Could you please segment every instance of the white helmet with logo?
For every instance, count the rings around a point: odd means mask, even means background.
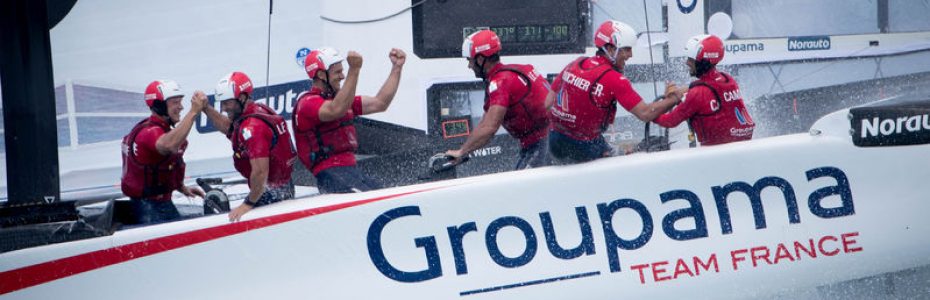
[[[253,85],[248,76],[241,72],[233,72],[222,78],[217,85],[215,91],[215,97],[216,101],[222,101],[232,99],[239,99],[240,94],[246,94],[251,96],[253,91]]]
[[[305,59],[305,70],[312,81],[315,77],[316,73],[321,70],[326,71],[334,64],[340,63],[345,59],[336,49],[329,47],[323,47],[319,49],[311,51]]]
[[[601,24],[594,35],[594,42],[596,47],[600,49],[609,44],[613,45],[617,48],[632,47],[637,43],[637,33],[632,27],[627,24],[617,21],[608,20]]]
[[[714,35],[699,35],[693,37],[688,40],[685,47],[685,51],[688,57],[697,61],[706,61],[711,64],[714,65],[718,64],[723,58],[725,53],[724,45],[721,39]]]

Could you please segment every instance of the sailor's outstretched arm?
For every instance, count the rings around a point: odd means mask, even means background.
[[[445,153],[459,160],[473,151],[487,144],[499,129],[507,112],[507,108],[500,105],[492,105],[484,115],[473,133],[471,133],[460,149],[454,150],[449,150]]]
[[[386,111],[390,105],[398,89],[404,63],[406,59],[406,55],[404,51],[400,49],[395,48],[390,51],[389,56],[392,63],[392,68],[388,77],[377,94],[373,97],[369,96],[362,96],[362,106],[363,114],[368,114]]]
[[[363,62],[362,56],[354,51],[348,51],[347,60],[349,67],[344,83],[332,101],[325,101],[319,110],[319,119],[323,122],[327,122],[342,118],[351,107],[355,98],[357,85],[361,67]]]

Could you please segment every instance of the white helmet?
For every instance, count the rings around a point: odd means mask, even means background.
[[[332,64],[340,63],[345,59],[336,49],[329,47],[323,47],[319,49],[311,51],[305,59],[305,70],[311,80],[314,79],[316,73],[320,70],[327,71]]]
[[[630,26],[624,23],[617,21],[608,20],[601,24],[594,35],[594,43],[597,48],[602,48],[607,44],[612,44],[617,48],[632,47],[636,45],[637,39],[637,32]]]
[[[183,97],[184,93],[180,86],[175,81],[169,80],[157,80],[150,83],[146,88],[144,95],[144,99],[148,107],[152,107],[157,101],[163,102],[174,97]]]
[[[251,96],[253,92],[253,85],[249,77],[242,72],[233,72],[220,79],[215,89],[215,97],[216,101],[222,101],[232,99],[239,99],[239,96],[244,93]]]
[[[715,65],[723,59],[725,52],[723,41],[718,37],[714,35],[699,35],[691,38],[686,42],[685,51],[688,57],[697,61],[705,60],[711,64]]]

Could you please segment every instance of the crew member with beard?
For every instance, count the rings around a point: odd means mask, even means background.
[[[615,21],[605,21],[594,33],[594,43],[598,50],[595,56],[578,58],[563,69],[554,81],[546,102],[550,112],[551,131],[549,135],[550,149],[553,158],[563,164],[579,163],[609,156],[612,150],[601,135],[614,121],[618,104],[642,121],[650,122],[676,104],[681,97],[681,92],[670,82],[666,89],[665,96],[659,101],[647,103],[642,100],[623,73],[625,62],[633,56],[632,49],[637,40],[637,34],[629,25]]]
[[[481,120],[462,146],[458,149],[446,151],[446,154],[460,161],[462,157],[487,144],[502,125],[515,138],[519,140],[521,147],[518,160],[515,166],[516,170],[550,165],[548,141],[549,123],[546,112],[545,99],[549,92],[549,82],[530,65],[506,64],[501,63],[499,53],[502,48],[499,37],[491,30],[481,30],[470,35],[463,41],[462,54],[468,61],[468,66],[485,85],[484,113]]]
[[[321,193],[351,193],[377,189],[382,186],[360,171],[356,164],[355,152],[358,148],[356,129],[353,124],[355,117],[385,111],[390,105],[397,91],[406,57],[405,52],[399,49],[391,49],[388,55],[392,65],[389,75],[376,96],[356,96],[356,89],[363,60],[361,55],[351,50],[345,59],[333,48],[325,47],[312,51],[305,59],[305,69],[312,82],[311,90],[299,96],[292,116],[298,155],[302,163],[313,173],[317,180],[317,185]],[[343,73],[342,60],[348,61],[348,74]]]
[[[725,53],[723,42],[719,37],[712,35],[701,35],[690,38],[686,45],[685,50],[688,56],[687,63],[691,76],[698,78],[690,84],[690,87],[681,104],[671,111],[656,118],[654,122],[661,126],[669,128],[677,126],[683,121],[687,121],[691,132],[689,138],[692,147],[697,146],[694,142],[695,136],[702,146],[716,145],[751,139],[755,125],[742,99],[737,82],[731,75],[717,70],[716,66],[723,58]]]
[[[183,184],[185,173],[185,163],[182,156],[188,145],[187,138],[195,118],[203,109],[207,99],[203,92],[197,90],[191,100],[191,110],[181,119],[180,114],[184,107],[181,102],[184,95],[177,83],[170,80],[158,80],[148,84],[143,97],[152,114],[134,126],[130,133],[123,138],[122,147],[122,155],[123,171],[121,181],[122,192],[130,198],[134,223],[145,224],[163,222],[181,218],[177,208],[172,201],[172,192],[177,191],[189,197],[197,196],[204,197],[204,193],[199,187],[188,187]]]
[[[294,188],[291,178],[293,159],[295,155],[286,121],[271,108],[263,104],[256,103],[252,100],[253,84],[247,75],[241,72],[233,72],[220,80],[215,90],[215,101],[221,101],[221,109],[228,115],[224,116],[208,105],[204,110],[215,127],[230,139],[233,151],[234,166],[248,182],[250,192],[241,205],[231,211],[229,215],[229,221],[238,221],[242,216],[253,208],[293,198]]]

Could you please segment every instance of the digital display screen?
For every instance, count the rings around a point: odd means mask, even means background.
[[[453,120],[445,121],[441,123],[443,133],[443,137],[447,139],[456,137],[467,136],[470,134],[469,119],[461,119],[459,120]]]
[[[589,13],[588,0],[538,0],[534,1],[500,0],[473,0],[467,1],[427,0],[414,7],[412,12],[413,20],[414,53],[422,58],[461,57],[461,47],[463,39],[473,32],[484,29],[490,29],[500,37],[502,44],[502,55],[521,55],[579,53],[584,53]],[[414,0],[414,5],[420,1]]]
[[[533,25],[511,26],[472,27],[467,27],[463,28],[463,39],[469,35],[480,30],[489,29],[495,32],[501,40],[502,44],[515,43],[538,43],[561,42],[568,42],[572,40],[569,34],[569,26],[565,24],[556,24],[554,25]]]

